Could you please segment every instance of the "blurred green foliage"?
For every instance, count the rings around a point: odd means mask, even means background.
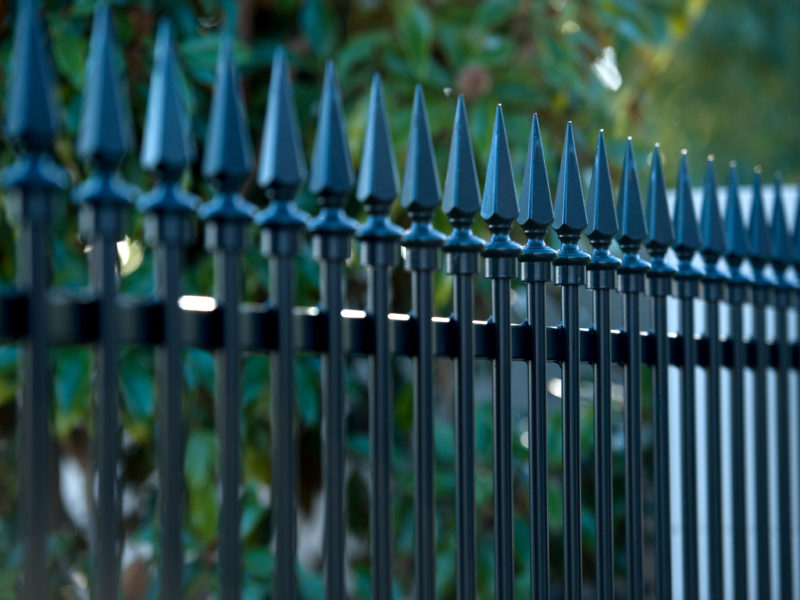
[[[502,101],[518,178],[525,152],[532,111],[539,112],[551,178],[556,176],[565,121],[573,119],[582,163],[589,166],[597,128],[605,127],[611,162],[621,161],[624,136],[635,135],[642,169],[650,142],[662,140],[668,158],[687,145],[696,167],[708,152],[779,167],[797,176],[798,130],[800,11],[792,3],[690,0],[601,0],[597,2],[502,0],[414,2],[291,0],[174,0],[168,3],[128,0],[115,2],[116,23],[124,52],[135,124],[142,128],[156,19],[164,15],[176,22],[194,131],[202,147],[219,36],[233,29],[254,142],[260,138],[272,52],[278,43],[288,48],[306,152],[311,148],[324,60],[335,60],[342,85],[351,148],[358,165],[372,71],[382,71],[396,152],[402,166],[414,82],[425,88],[432,133],[443,180],[456,95],[465,94],[480,176],[487,160],[494,105]],[[185,357],[187,597],[205,597],[215,591],[216,451],[213,417],[213,361],[207,352],[189,349]],[[158,530],[154,485],[154,402],[151,351],[126,347],[121,353],[120,381],[124,430],[123,477],[137,499],[137,509],[126,520],[127,539],[154,545],[139,595],[125,578],[127,597],[155,597],[157,588]],[[243,537],[246,598],[268,598],[271,568],[269,503],[263,493],[270,480],[268,359],[249,355],[243,364]],[[86,166],[76,160],[72,146],[78,123],[93,0],[43,0],[56,68],[64,129],[54,149],[77,183],[87,175]],[[18,569],[15,430],[16,346],[3,346],[0,357],[0,597],[11,596]],[[66,348],[54,351],[54,434],[61,452],[89,464],[91,357],[87,349]],[[397,360],[396,395],[394,542],[397,595],[408,596],[412,582],[413,482],[410,454],[411,398],[406,360]],[[453,435],[449,401],[437,406],[437,588],[441,598],[454,597]],[[359,540],[365,541],[368,486],[363,474],[368,463],[364,366],[354,359],[348,376],[349,418],[348,527]],[[301,511],[308,513],[320,488],[318,359],[302,356],[297,367]],[[491,411],[486,397],[476,407],[478,570],[480,598],[492,596]],[[51,239],[54,284],[76,290],[86,285],[85,249],[75,233],[75,208],[64,198],[63,211]],[[60,597],[71,597],[72,567],[87,572],[86,535],[62,516],[51,543],[52,569]],[[517,595],[528,591],[527,452],[516,437],[515,513]],[[552,575],[558,581],[561,561],[560,413],[551,411],[548,444]],[[594,547],[591,405],[584,404],[581,429],[584,454],[584,572],[591,583]],[[121,286],[124,293],[147,295],[153,287],[150,255],[141,245],[141,222],[135,219]],[[211,262],[199,241],[189,249],[183,289],[188,294],[209,294],[212,282]],[[268,298],[266,263],[253,247],[245,253],[245,298],[258,302]],[[624,575],[623,456],[615,446],[616,565]],[[317,267],[305,252],[298,261],[300,305],[316,303]],[[0,219],[0,282],[10,286],[14,275],[13,230]],[[352,553],[353,597],[368,597],[369,561],[364,548]],[[348,306],[363,306],[365,282],[357,253],[349,266]],[[14,9],[0,4],[0,65],[8,65]],[[301,569],[302,596],[315,599],[323,595],[318,563]],[[407,274],[395,270],[393,310],[406,311],[410,306]],[[132,156],[121,166],[124,177],[144,190],[152,185]],[[449,311],[449,280],[440,275],[435,291],[439,313]],[[195,165],[185,184],[206,199],[211,192]],[[449,398],[451,370],[439,362],[437,385],[443,398]],[[487,283],[477,281],[477,315],[489,314]],[[297,201],[309,212],[315,212],[315,200],[303,191]],[[245,194],[258,205],[265,201],[251,180]],[[14,160],[7,142],[0,149],[2,166]],[[362,207],[351,198],[348,214],[363,219]],[[392,216],[400,223],[408,222],[397,205]],[[449,232],[447,220],[439,213],[436,226]],[[650,403],[646,398],[643,417],[649,422]]]

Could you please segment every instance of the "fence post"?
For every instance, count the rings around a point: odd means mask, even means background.
[[[440,185],[424,102],[422,87],[418,84],[415,91],[400,203],[407,211],[413,223],[400,242],[406,247],[405,268],[411,271],[412,283],[412,310],[416,331],[416,344],[414,361],[413,444],[415,525],[414,548],[416,600],[435,600],[435,522],[433,408],[433,343],[432,332],[433,302],[433,274],[439,265],[439,249],[444,243],[444,235],[432,227],[431,221],[440,197]]]
[[[728,191],[728,202],[726,212],[726,242],[725,257],[730,273],[727,283],[727,299],[730,309],[730,337],[733,343],[732,364],[729,371],[731,395],[731,448],[733,547],[733,581],[735,590],[747,590],[747,543],[746,478],[744,399],[744,371],[746,364],[746,348],[743,334],[742,317],[742,304],[748,299],[751,280],[740,268],[741,263],[749,254],[749,241],[743,225],[738,193],[738,181],[736,163],[732,161],[729,166]]]
[[[754,330],[754,339],[756,346],[756,358],[754,395],[755,403],[754,411],[755,447],[755,476],[756,502],[756,557],[759,597],[764,598],[770,597],[770,586],[769,493],[769,481],[767,395],[767,370],[769,362],[769,350],[766,339],[766,321],[765,306],[773,300],[772,288],[775,281],[763,270],[772,253],[769,231],[763,213],[761,185],[761,170],[756,166],[753,177],[753,195],[752,210],[749,225],[749,260],[754,270],[754,280],[752,286],[752,295]]]
[[[623,253],[622,263],[619,272],[619,289],[624,298],[624,327],[626,332],[628,352],[624,369],[625,383],[625,470],[626,505],[626,549],[628,580],[628,598],[640,598],[644,596],[643,571],[642,561],[644,553],[642,527],[641,374],[642,362],[641,354],[639,294],[644,290],[645,275],[651,266],[639,256],[640,245],[647,236],[647,228],[642,208],[639,184],[630,136],[627,140],[618,200],[618,216],[620,228],[617,238]]]
[[[655,501],[655,597],[659,600],[669,600],[672,596],[669,446],[669,415],[668,374],[669,356],[666,301],[670,291],[672,278],[677,270],[665,261],[664,256],[674,241],[674,233],[666,198],[666,191],[658,143],[652,151],[647,204],[648,235],[645,242],[651,257],[651,270],[647,273],[649,294],[653,303],[653,334],[655,342],[655,365],[652,372],[653,384],[653,428]]]
[[[481,215],[488,225],[492,235],[482,254],[485,260],[485,274],[492,282],[492,315],[495,349],[493,364],[493,451],[495,555],[495,598],[508,600],[514,596],[513,497],[511,398],[511,363],[510,280],[516,276],[516,259],[521,253],[521,247],[509,237],[510,226],[519,214],[513,172],[501,106],[497,105],[494,128],[485,181]]]
[[[183,463],[182,391],[183,379],[181,311],[178,304],[184,247],[194,239],[194,214],[199,199],[180,188],[181,173],[195,160],[196,150],[179,88],[180,84],[173,29],[165,18],[159,22],[154,51],[154,63],[150,84],[140,160],[143,169],[155,172],[158,181],[151,191],[139,197],[138,207],[144,214],[144,239],[155,250],[154,271],[155,295],[163,305],[163,344],[154,351],[157,388],[159,442],[158,447],[159,501],[161,538],[161,595],[165,598],[176,598],[182,595],[183,554],[182,549]]]
[[[51,385],[49,360],[46,294],[50,282],[47,229],[53,217],[52,203],[56,194],[70,183],[67,174],[53,159],[52,147],[58,124],[53,94],[53,75],[49,56],[45,53],[46,39],[35,2],[19,2],[10,70],[11,76],[6,105],[5,128],[8,138],[22,149],[12,165],[2,172],[2,187],[7,190],[6,204],[9,217],[20,230],[16,255],[16,284],[27,297],[27,338],[22,346],[18,403],[20,412],[19,469],[20,480],[19,508],[22,515],[21,536],[24,548],[21,597],[28,599],[44,598],[50,593],[47,566],[46,542],[53,511],[49,481],[53,466],[49,426],[51,407]]]
[[[686,150],[682,150],[676,194],[675,216],[675,239],[673,247],[679,259],[678,271],[675,277],[675,294],[680,300],[680,331],[682,338],[681,383],[681,463],[683,542],[683,568],[684,598],[694,598],[699,594],[698,579],[698,545],[696,475],[695,390],[695,369],[697,365],[697,354],[694,333],[694,317],[693,302],[699,291],[699,281],[702,275],[692,264],[692,258],[702,243],[695,215],[686,156]]]
[[[794,293],[792,284],[784,273],[791,261],[792,249],[788,233],[786,229],[781,186],[781,174],[775,173],[775,195],[772,225],[772,264],[776,279],[774,297],[776,342],[778,363],[776,370],[776,397],[777,487],[777,500],[780,593],[778,597],[787,599],[792,597],[792,555],[791,480],[789,426],[789,387],[788,374],[790,362],[790,354],[787,337],[787,311]]]
[[[613,475],[611,433],[611,361],[610,291],[616,287],[616,272],[621,262],[608,250],[618,227],[603,131],[601,129],[598,138],[588,198],[588,227],[586,233],[594,249],[588,267],[587,288],[593,290],[594,333],[596,341],[596,352],[594,358],[594,454],[595,465],[596,593],[598,598],[614,598],[613,509]]]
[[[554,228],[563,244],[555,260],[555,284],[562,286],[562,328],[565,346],[565,357],[562,367],[562,415],[564,534],[564,593],[567,600],[578,599],[582,596],[581,556],[580,419],[580,382],[579,287],[585,283],[585,265],[590,261],[590,256],[579,249],[578,242],[581,233],[587,224],[580,174],[572,131],[572,125],[570,121],[567,126],[556,195]]]
[[[388,216],[392,203],[398,194],[398,175],[380,74],[373,75],[369,108],[356,196],[365,204],[369,216],[367,222],[358,229],[357,236],[363,246],[362,263],[367,267],[368,285],[367,311],[372,317],[374,349],[370,359],[369,390],[369,424],[372,490],[370,512],[371,584],[373,598],[392,598],[392,529],[391,462],[393,433],[392,369],[389,341],[390,270],[396,262],[397,246],[403,230],[391,222]]]
[[[463,94],[458,96],[442,205],[454,229],[444,245],[447,274],[453,276],[453,303],[454,317],[458,331],[458,354],[455,360],[455,441],[456,559],[456,599],[461,600],[474,600],[476,596],[474,450],[474,400],[473,277],[479,271],[478,256],[485,243],[471,231],[472,223],[480,207],[481,198],[474,155]]]
[[[328,348],[322,359],[322,402],[324,451],[323,456],[323,486],[325,490],[325,548],[324,552],[326,597],[332,599],[345,598],[345,531],[346,517],[344,507],[345,429],[345,365],[343,347],[341,314],[343,299],[344,262],[350,255],[350,238],[357,224],[344,213],[343,206],[355,180],[347,140],[340,90],[333,63],[329,61],[326,66],[319,119],[313,153],[309,190],[317,197],[322,209],[309,224],[308,229],[312,236],[312,249],[315,260],[320,261],[320,307],[327,316]]]
[[[220,442],[220,457],[221,501],[219,527],[219,596],[225,600],[239,599],[241,584],[241,552],[239,540],[240,514],[239,490],[241,465],[240,457],[241,345],[239,326],[239,307],[242,285],[241,253],[247,242],[247,231],[255,208],[245,201],[239,190],[250,173],[253,162],[252,146],[238,76],[233,62],[231,37],[225,35],[220,45],[202,166],[202,175],[214,183],[217,190],[213,198],[198,208],[198,215],[204,223],[205,248],[214,255],[214,294],[220,306],[223,338],[222,347],[215,351],[216,427]]]
[[[528,239],[519,259],[521,264],[521,279],[527,284],[527,319],[531,334],[532,357],[528,366],[529,442],[528,452],[530,476],[529,488],[531,595],[532,600],[549,600],[549,554],[547,488],[548,483],[547,448],[547,397],[545,329],[545,284],[551,280],[552,263],[557,253],[545,243],[544,237],[554,218],[552,202],[537,115],[534,113],[523,177],[521,195],[521,211],[518,220]]]
[[[701,219],[702,242],[700,252],[705,263],[702,290],[706,306],[705,328],[708,345],[708,366],[706,372],[707,431],[706,435],[707,481],[708,488],[706,501],[708,510],[709,562],[709,586],[711,598],[722,598],[724,593],[723,570],[722,519],[722,477],[720,411],[720,384],[722,353],[719,331],[719,301],[722,297],[726,276],[717,268],[717,263],[725,248],[725,235],[719,209],[713,156],[708,156]]]
[[[270,356],[270,385],[272,416],[272,519],[275,535],[275,567],[273,583],[273,597],[293,600],[297,596],[295,568],[296,546],[296,526],[297,451],[294,430],[294,332],[292,312],[295,288],[295,274],[294,263],[308,215],[296,207],[293,199],[307,172],[285,51],[280,46],[274,53],[261,145],[257,182],[269,198],[269,205],[254,216],[254,222],[260,229],[260,252],[269,259],[271,304],[277,312],[277,348]]]
[[[135,190],[116,175],[116,168],[133,144],[133,130],[121,72],[111,10],[108,5],[99,5],[94,14],[86,71],[82,116],[76,150],[77,155],[91,162],[97,170],[74,191],[74,200],[79,206],[79,229],[81,236],[91,247],[89,254],[90,280],[99,300],[99,341],[94,347],[95,362],[94,427],[95,441],[94,465],[98,481],[95,519],[93,523],[94,593],[98,598],[112,598],[118,594],[121,545],[121,483],[116,475],[121,431],[118,412],[118,341],[117,310],[118,262],[117,243],[123,236]]]

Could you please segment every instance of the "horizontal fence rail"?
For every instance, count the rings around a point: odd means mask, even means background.
[[[789,235],[778,176],[770,226],[765,218],[760,169],[753,176],[752,212],[746,229],[740,211],[737,166],[731,165],[723,220],[710,156],[699,224],[684,150],[671,218],[658,145],[651,156],[645,212],[630,137],[627,142],[616,206],[603,134],[601,130],[586,202],[571,123],[567,127],[554,200],[535,114],[518,197],[502,109],[498,104],[482,195],[463,97],[458,97],[444,189],[440,183],[421,85],[415,89],[403,178],[398,177],[380,75],[373,77],[359,172],[352,166],[340,89],[333,62],[326,66],[311,164],[306,167],[286,52],[275,51],[258,160],[254,155],[230,37],[220,44],[201,170],[215,192],[204,202],[181,187],[182,175],[197,156],[182,98],[175,34],[167,21],[159,23],[139,161],[156,183],[144,194],[121,179],[117,168],[135,144],[110,7],[102,5],[94,13],[77,150],[91,174],[71,191],[90,267],[88,288],[73,292],[52,286],[47,232],[70,181],[52,153],[58,120],[45,33],[35,3],[20,2],[6,105],[5,130],[18,155],[3,172],[4,204],[17,233],[15,285],[0,292],[0,340],[19,345],[19,532],[23,550],[20,597],[48,598],[47,543],[53,520],[50,502],[52,395],[49,356],[60,346],[88,346],[93,350],[92,469],[96,487],[90,537],[92,598],[119,596],[122,537],[118,360],[122,347],[143,346],[155,349],[160,597],[177,598],[184,594],[183,507],[184,427],[182,353],[189,346],[214,352],[220,507],[217,558],[219,597],[240,598],[243,561],[240,534],[242,506],[241,362],[245,352],[269,355],[272,439],[273,599],[299,597],[296,566],[298,489],[295,358],[304,353],[320,357],[324,508],[323,563],[325,598],[347,598],[346,441],[348,357],[368,356],[370,586],[373,599],[396,595],[392,506],[393,356],[413,360],[413,596],[425,600],[437,597],[437,507],[435,484],[436,357],[454,364],[455,594],[459,600],[476,599],[475,361],[492,361],[494,597],[515,598],[515,468],[512,413],[512,362],[522,361],[527,369],[530,596],[548,599],[556,586],[567,599],[584,597],[582,495],[594,497],[595,558],[593,590],[598,598],[615,597],[615,580],[624,576],[626,598],[725,597],[726,577],[735,598],[751,586],[762,597],[794,598],[792,522],[800,520],[800,499],[791,497],[800,457],[792,455],[791,382],[800,372],[800,338],[788,326],[800,306],[797,279],[786,274],[800,265],[800,224]],[[551,556],[548,496],[547,363],[561,366],[563,556]],[[144,239],[154,255],[154,294],[146,299],[119,293],[117,242],[126,236],[134,208],[143,215]],[[261,304],[243,302],[244,252],[252,225],[260,231],[260,252],[269,263],[270,300]],[[182,295],[181,278],[197,223],[213,263],[213,296]],[[581,489],[581,365],[592,366],[594,489]],[[612,370],[620,367],[624,383],[624,490],[613,489]],[[318,269],[319,306],[295,306],[296,262],[307,234]],[[355,237],[366,274],[365,310],[345,308],[346,266]],[[401,246],[412,289],[410,313],[392,312],[390,286]],[[653,490],[644,486],[643,403],[652,396]],[[705,406],[707,495],[699,496],[696,409]],[[491,292],[491,316],[475,321],[474,297],[481,256]],[[614,557],[614,492],[625,497],[624,569]],[[441,270],[452,278],[452,315],[436,316],[434,277]],[[294,199],[307,177],[320,211],[312,218],[297,207]],[[241,194],[257,161],[256,182],[269,200],[261,211]],[[724,463],[731,464],[731,533],[723,527]],[[512,323],[512,290],[525,284],[526,320]],[[670,452],[670,402],[678,400],[680,447]],[[390,209],[398,196],[412,223],[406,231],[390,221]],[[707,573],[701,577],[700,506],[707,516]],[[353,188],[368,217],[359,224],[344,211]],[[580,297],[591,294],[593,326],[580,328]],[[432,225],[440,201],[453,230],[447,236]],[[611,329],[611,299],[623,305],[622,330]],[[679,306],[679,332],[668,331],[668,300]],[[546,314],[546,294],[560,295],[560,317]],[[479,212],[492,235],[484,241],[471,229]],[[528,239],[523,247],[510,237],[515,219]],[[655,533],[647,535],[642,521],[652,505]],[[698,297],[704,307],[702,334],[694,326]],[[753,313],[753,336],[745,339],[744,311]],[[771,466],[767,445],[774,430],[778,457]],[[551,227],[562,243],[557,251],[545,242]],[[754,398],[752,424],[746,420],[746,397]],[[652,315],[652,331],[641,331],[642,314]],[[722,403],[730,405],[729,428],[722,426]],[[680,516],[671,515],[671,497],[679,497]],[[673,542],[672,523],[680,523],[680,544]],[[585,233],[593,250],[590,256],[579,245]],[[696,386],[697,370],[705,371],[705,389]],[[768,318],[774,312],[775,336],[768,337]],[[555,563],[564,581],[549,581]],[[754,470],[747,472],[746,452],[753,452]],[[732,546],[730,566],[723,559],[725,544]],[[753,448],[744,430],[753,427]]]

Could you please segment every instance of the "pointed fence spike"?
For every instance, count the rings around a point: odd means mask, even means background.
[[[761,172],[761,168],[757,167],[754,170],[752,187],[753,191],[753,197],[749,227],[749,258],[751,262],[756,269],[762,268],[765,263],[770,260],[772,253],[769,228],[768,228],[764,214],[763,207]]]
[[[566,132],[558,180],[555,203],[553,228],[558,234],[561,241],[576,242],[588,222],[584,204],[583,193],[571,122],[567,123]]]
[[[547,229],[554,221],[553,207],[549,181],[547,173],[539,124],[538,115],[534,113],[532,122],[520,196],[520,214],[518,221],[528,237],[543,237]]]
[[[359,200],[366,203],[368,212],[386,213],[398,193],[398,174],[385,103],[381,76],[375,72],[372,81],[369,107],[356,195]]]
[[[250,173],[253,163],[253,151],[240,83],[233,59],[233,41],[226,34],[221,40],[216,69],[215,79],[203,159],[202,172],[205,177],[216,181],[221,188],[228,191],[237,191]]]
[[[140,163],[145,170],[157,170],[177,177],[196,157],[196,148],[192,136],[188,117],[180,88],[180,76],[175,49],[174,29],[166,17],[159,20],[154,51],[154,63],[150,83],[140,159]]]
[[[783,205],[782,186],[782,179],[779,173],[774,177],[774,186],[775,194],[772,225],[772,263],[776,273],[780,275],[789,265],[792,259],[792,248],[787,229]]]
[[[688,170],[686,150],[682,150],[676,194],[675,223],[675,241],[673,247],[681,260],[689,260],[700,247],[702,242],[695,214],[692,191]]]
[[[595,248],[608,248],[618,229],[617,217],[614,208],[614,203],[611,180],[603,131],[599,131],[587,202],[587,209],[588,225],[586,233]]]
[[[725,231],[719,209],[716,181],[714,173],[714,157],[708,156],[704,185],[704,193],[701,220],[701,229],[703,241],[700,250],[706,262],[715,262],[725,251],[726,246]]]
[[[50,146],[58,128],[57,112],[53,94],[54,76],[43,26],[36,1],[18,2],[18,14],[15,27],[13,48],[10,63],[10,71],[5,118],[5,131],[10,140],[23,144],[29,150],[44,150]]]
[[[499,104],[496,109],[496,114],[492,140],[486,175],[481,211],[481,215],[487,222],[491,230],[501,232],[508,233],[512,222],[519,215],[513,171],[502,110]]]
[[[402,187],[401,204],[409,213],[413,220],[428,221],[432,218],[433,212],[440,199],[440,184],[421,84],[416,85],[411,118],[411,122]]]
[[[285,50],[279,46],[274,52],[271,72],[267,107],[264,120],[257,180],[259,186],[271,192],[275,197],[292,198],[307,175],[307,170],[294,97]]]
[[[743,223],[738,190],[738,174],[736,162],[732,161],[729,166],[728,189],[728,203],[726,213],[726,245],[725,254],[728,265],[732,267],[738,267],[744,259],[749,256],[749,239]]]
[[[343,197],[349,193],[355,180],[346,131],[341,93],[333,61],[328,61],[325,70],[322,97],[320,103],[320,111],[312,157],[309,189],[314,195],[326,197]]]
[[[76,150],[78,156],[105,164],[117,165],[133,146],[133,128],[122,62],[114,30],[111,9],[108,4],[99,4],[94,13],[86,69],[82,113]]]
[[[648,230],[643,209],[639,182],[636,163],[632,145],[632,138],[628,136],[623,164],[618,201],[618,217],[620,225],[620,230],[617,239],[624,253],[633,253],[638,252],[640,245],[648,237]]]
[[[442,203],[442,207],[454,227],[466,227],[470,225],[481,206],[481,195],[472,143],[463,94],[458,97]]]
[[[674,231],[666,196],[666,188],[663,173],[659,144],[655,144],[652,154],[649,181],[647,212],[648,227],[649,233],[646,239],[645,244],[652,256],[663,257],[667,250],[674,241]]]

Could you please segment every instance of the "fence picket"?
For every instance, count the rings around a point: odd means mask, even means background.
[[[363,246],[362,262],[367,268],[367,312],[372,318],[374,347],[370,360],[369,387],[369,424],[372,490],[370,509],[371,585],[373,598],[392,598],[391,460],[392,440],[392,373],[389,340],[390,269],[395,266],[398,242],[404,230],[391,222],[388,216],[391,206],[398,193],[398,177],[383,91],[381,77],[376,73],[373,77],[357,192],[357,198],[365,204],[369,215],[366,223],[359,228],[357,236]]]
[[[270,387],[272,410],[272,508],[276,549],[274,578],[272,587],[274,598],[297,598],[297,583],[295,574],[297,461],[294,430],[294,324],[292,314],[294,303],[295,273],[294,263],[308,216],[295,205],[293,199],[307,172],[285,51],[279,47],[274,54],[262,138],[257,181],[269,198],[269,205],[254,216],[255,223],[261,230],[261,253],[269,259],[271,300],[270,305],[277,313],[277,349],[270,354]]]
[[[785,222],[780,174],[775,174],[775,197],[771,231],[772,245],[771,263],[776,277],[774,296],[777,361],[776,370],[776,404],[777,484],[776,488],[778,496],[777,507],[780,593],[774,596],[787,599],[792,597],[792,560],[791,553],[792,537],[787,533],[792,531],[791,500],[791,485],[789,425],[789,388],[788,373],[790,361],[787,336],[787,313],[793,293],[793,285],[787,278],[785,272],[791,262],[791,246]]]
[[[474,442],[474,390],[473,277],[479,271],[478,256],[485,243],[471,231],[472,224],[479,209],[481,200],[474,155],[463,94],[458,96],[442,205],[454,230],[444,244],[447,274],[453,276],[453,313],[458,331],[458,351],[454,362],[455,376],[455,445],[456,546],[457,552],[456,597],[460,600],[474,600],[476,596]]]
[[[120,442],[118,368],[117,288],[118,282],[117,272],[119,261],[116,243],[123,238],[135,190],[115,175],[116,167],[133,146],[132,124],[124,88],[110,6],[98,5],[93,17],[84,91],[83,110],[76,150],[77,155],[91,163],[95,170],[84,183],[74,190],[73,198],[79,206],[79,229],[81,236],[91,247],[89,254],[90,282],[98,298],[98,324],[99,338],[94,347],[95,388],[93,397],[94,445],[93,465],[98,481],[93,540],[94,594],[102,598],[116,597],[119,587],[119,567],[122,545],[119,525],[121,521],[121,486],[117,473]]]
[[[743,338],[742,305],[749,297],[751,280],[740,268],[741,263],[749,254],[749,241],[743,225],[738,190],[738,179],[736,163],[729,164],[728,197],[726,216],[726,243],[725,256],[730,272],[726,290],[730,313],[729,319],[730,327],[729,335],[732,342],[732,363],[729,369],[731,424],[731,477],[733,540],[733,582],[735,590],[748,590],[747,539],[746,480],[744,381],[744,371],[747,360],[745,343]]]
[[[547,491],[548,480],[547,461],[547,404],[545,301],[545,284],[551,280],[552,265],[557,253],[545,243],[544,237],[554,219],[554,215],[539,126],[538,117],[534,113],[521,189],[521,211],[518,219],[528,239],[519,259],[521,264],[521,278],[527,285],[527,318],[531,336],[531,358],[528,365],[529,446],[528,450],[530,477],[529,487],[531,598],[535,600],[549,600],[549,551]]]
[[[610,291],[616,287],[616,273],[621,261],[610,253],[609,248],[618,227],[603,131],[599,132],[588,198],[588,226],[586,233],[594,249],[588,267],[587,288],[593,290],[594,334],[596,339],[594,358],[594,420],[596,556],[596,593],[599,598],[614,598],[613,519],[613,473],[611,435],[611,369],[612,365],[610,311]]]
[[[163,306],[163,342],[155,351],[159,442],[158,446],[159,506],[162,552],[161,579],[161,595],[166,598],[176,598],[182,596],[183,550],[182,546],[183,466],[183,442],[182,407],[183,365],[182,360],[183,338],[180,308],[178,304],[184,247],[194,239],[194,213],[200,199],[180,188],[181,173],[195,160],[196,151],[179,88],[179,77],[173,27],[165,18],[159,22],[154,51],[154,65],[150,85],[140,161],[143,168],[156,173],[157,183],[150,192],[139,197],[137,206],[144,214],[144,240],[154,248],[154,280],[155,296]]]
[[[754,278],[752,285],[753,326],[756,355],[754,379],[755,479],[755,489],[760,491],[755,494],[757,587],[759,597],[764,598],[770,597],[770,562],[773,558],[770,551],[769,528],[769,482],[767,389],[767,370],[769,363],[769,351],[766,338],[766,305],[773,300],[774,279],[763,270],[771,255],[770,235],[764,218],[760,168],[756,167],[753,176],[753,194],[752,209],[749,224],[749,261],[753,268]]]
[[[562,415],[564,534],[564,595],[569,600],[582,598],[581,537],[581,482],[580,427],[580,375],[579,286],[584,285],[585,267],[591,257],[579,249],[577,242],[581,233],[588,223],[585,208],[571,121],[567,127],[555,202],[553,227],[563,244],[555,260],[555,284],[562,286],[562,327],[565,344],[565,358],[562,364]]]
[[[440,186],[421,85],[416,85],[402,187],[401,202],[413,222],[400,242],[406,247],[405,268],[411,271],[412,287],[412,312],[416,334],[414,363],[413,418],[413,441],[415,533],[414,538],[415,596],[417,600],[433,600],[435,596],[435,527],[433,409],[433,337],[432,333],[433,301],[433,274],[439,265],[439,248],[443,245],[445,236],[432,227],[431,220],[440,197]]]
[[[354,175],[348,146],[340,91],[334,65],[329,61],[326,66],[319,120],[313,154],[309,190],[318,197],[321,210],[308,226],[312,239],[313,257],[320,262],[320,307],[327,317],[326,326],[328,347],[322,358],[321,377],[321,394],[325,451],[323,455],[323,485],[325,489],[325,517],[324,552],[326,597],[333,600],[345,597],[344,549],[345,537],[344,477],[345,459],[345,367],[343,348],[341,311],[343,307],[344,262],[350,255],[350,237],[356,229],[356,223],[346,215],[343,206],[354,182]]]
[[[668,208],[659,145],[655,144],[652,153],[649,180],[647,210],[648,234],[645,243],[651,257],[651,270],[647,273],[649,294],[652,298],[653,330],[655,353],[654,367],[652,372],[653,390],[653,441],[655,496],[655,597],[659,600],[669,600],[672,596],[671,533],[670,501],[669,428],[669,392],[668,388],[670,359],[667,322],[667,297],[670,293],[672,278],[677,270],[665,261],[665,254],[674,241],[674,231]]]
[[[18,394],[20,410],[20,480],[21,537],[23,544],[23,567],[21,591],[24,598],[44,598],[48,592],[47,557],[46,546],[48,530],[52,525],[53,508],[49,473],[53,471],[52,443],[49,429],[52,383],[49,375],[49,314],[46,303],[46,292],[50,283],[50,268],[48,250],[48,227],[53,218],[51,206],[58,192],[66,187],[69,181],[66,171],[54,161],[52,154],[53,140],[58,128],[53,92],[54,84],[50,56],[46,54],[45,32],[35,2],[19,4],[10,69],[10,83],[6,100],[5,129],[7,136],[21,148],[14,163],[1,172],[2,186],[6,191],[6,205],[10,216],[19,231],[15,261],[17,286],[27,299],[27,336],[23,343],[19,367],[21,384]]]
[[[214,296],[221,312],[222,344],[214,353],[215,365],[216,426],[219,439],[219,461],[221,496],[219,527],[219,594],[224,600],[239,598],[241,583],[241,551],[239,542],[240,512],[240,419],[241,385],[240,381],[241,339],[239,324],[239,305],[242,287],[241,253],[247,242],[247,232],[255,207],[244,200],[239,190],[250,173],[253,162],[253,154],[237,72],[233,62],[231,37],[222,38],[219,51],[202,168],[203,175],[215,185],[216,192],[213,198],[198,208],[198,216],[204,223],[205,249],[213,254]]]
[[[624,367],[625,385],[625,451],[626,527],[626,548],[628,583],[628,598],[644,597],[643,565],[642,498],[641,398],[641,377],[642,359],[641,355],[639,294],[644,290],[645,275],[651,266],[639,256],[640,245],[647,236],[647,228],[642,207],[639,184],[630,136],[626,144],[618,202],[618,215],[620,230],[617,237],[623,256],[619,272],[619,289],[624,299],[624,326],[627,342],[627,359]]]

